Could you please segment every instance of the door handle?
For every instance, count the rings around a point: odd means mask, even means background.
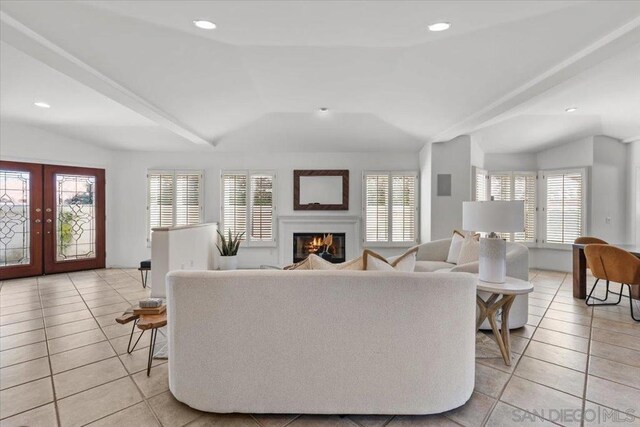
[[[52,219],[46,219],[47,224],[48,223],[52,223]]]
[[[35,219],[35,223],[41,223],[41,220],[39,219]]]

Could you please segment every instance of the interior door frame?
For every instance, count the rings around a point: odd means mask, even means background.
[[[82,270],[105,268],[106,261],[105,238],[106,217],[105,212],[105,170],[101,169],[67,166],[51,165],[44,165],[43,169],[44,195],[44,210],[45,214],[43,219],[44,229],[44,270],[45,274],[57,273]],[[57,242],[56,223],[57,211],[55,177],[56,173],[96,176],[95,191],[95,210],[96,238],[95,243],[97,257],[88,259],[60,261],[57,260]],[[52,210],[47,212],[47,208]]]
[[[29,214],[30,228],[30,263],[0,268],[0,280],[5,280],[9,278],[17,278],[41,275],[43,274],[43,181],[43,166],[39,164],[19,162],[0,160],[0,169],[25,172],[30,172],[29,190],[30,204]]]

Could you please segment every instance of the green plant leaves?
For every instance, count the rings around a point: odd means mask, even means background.
[[[215,244],[221,256],[233,256],[237,255],[242,238],[245,233],[243,232],[232,235],[230,228],[228,231],[228,236],[226,236],[218,230],[217,231],[219,238],[220,244]]]

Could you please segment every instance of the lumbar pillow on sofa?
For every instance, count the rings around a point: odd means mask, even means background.
[[[478,240],[470,232],[465,238],[461,246],[460,252],[457,264],[460,265],[478,261],[479,260],[480,244]]]
[[[405,253],[398,257],[394,257],[393,261],[389,261],[384,257],[370,250],[365,249],[363,254],[364,264],[364,270],[385,271],[393,271],[414,272],[416,261],[416,257],[418,250],[418,246],[410,249]]]
[[[457,264],[462,244],[464,240],[465,235],[457,230],[454,230],[446,262],[450,263]]]
[[[286,270],[364,270],[363,260],[363,256],[341,263],[332,263],[315,254],[311,254],[304,260],[284,268]]]
[[[332,263],[315,254],[313,254],[308,257],[310,264],[312,270],[364,270],[363,260],[363,256],[341,263]]]

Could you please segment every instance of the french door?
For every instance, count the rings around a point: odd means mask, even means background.
[[[104,170],[98,169],[0,161],[0,280],[45,274],[100,268],[105,267],[105,191]]]

